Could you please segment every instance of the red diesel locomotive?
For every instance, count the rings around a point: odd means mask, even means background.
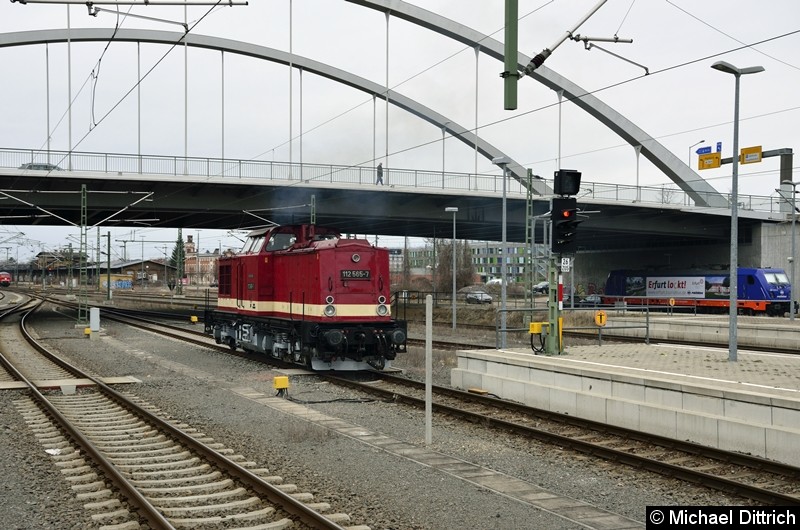
[[[0,272],[0,287],[8,287],[10,286],[12,281],[12,277],[10,273],[6,272]]]
[[[205,331],[221,343],[311,367],[316,370],[338,370],[385,369],[398,353],[406,350],[406,323],[391,317],[388,249],[372,246],[367,240],[342,238],[338,231],[311,225],[288,225],[255,230],[249,234],[243,251],[231,257],[221,257],[218,262],[218,308],[205,310]]]

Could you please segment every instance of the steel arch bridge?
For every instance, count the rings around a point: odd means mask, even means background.
[[[304,57],[271,48],[233,40],[209,36],[143,29],[132,30],[105,28],[107,29],[40,30],[0,34],[0,47],[7,47],[66,42],[92,42],[112,40],[126,42],[143,42],[170,45],[184,42],[189,46],[237,54],[285,65],[318,75],[385,100],[451,134],[489,159],[508,155],[453,120],[389,88],[350,73]],[[661,170],[700,206],[728,207],[727,199],[701,178],[688,166],[653,138],[622,115],[574,83],[542,65],[530,77],[555,91],[563,91],[571,101],[616,133],[631,145],[640,148],[645,157]],[[399,0],[347,0],[353,3],[385,12],[473,47],[493,58],[503,61],[503,45],[498,41],[446,18]],[[513,177],[525,185],[528,179],[521,166],[510,158],[509,169]],[[553,192],[544,182],[535,180],[530,183],[533,194],[543,195]],[[517,60],[520,71],[531,59],[520,53]]]

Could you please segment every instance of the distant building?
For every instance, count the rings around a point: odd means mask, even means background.
[[[201,251],[191,235],[187,235],[187,240],[184,245],[185,260],[184,261],[184,273],[191,285],[208,285],[215,284],[217,279],[217,261],[219,257],[219,249],[216,249],[212,252],[207,251]]]
[[[498,242],[470,241],[469,245],[473,263],[480,282],[484,283],[501,278],[502,252],[502,244]],[[435,271],[437,258],[432,244],[421,247],[409,248],[407,254],[408,266],[412,279],[416,277],[426,277],[431,279]],[[526,255],[529,248],[523,243],[506,243],[506,254],[507,275],[509,284],[524,282],[528,280],[526,276]],[[403,271],[403,249],[392,249],[392,270]],[[534,249],[542,255],[534,264],[538,270],[544,271],[546,266],[546,248],[542,245],[537,245]],[[535,280],[545,278],[544,272],[540,272]]]

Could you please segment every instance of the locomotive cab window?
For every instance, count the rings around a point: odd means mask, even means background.
[[[290,233],[278,233],[271,236],[265,250],[270,251],[284,250],[288,248],[295,243],[296,239],[295,235]]]
[[[244,253],[258,253],[263,244],[264,236],[263,236],[251,237],[249,238],[245,245]]]
[[[772,285],[790,284],[788,276],[785,273],[769,272],[765,274],[765,278],[767,282]]]

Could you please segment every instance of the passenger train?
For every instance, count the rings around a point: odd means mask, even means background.
[[[387,249],[373,246],[367,240],[345,238],[335,230],[308,224],[271,227],[257,230],[249,234],[242,252],[218,260],[218,296],[216,308],[206,308],[205,331],[214,337],[216,342],[307,366],[317,370],[344,370],[385,369],[398,354],[406,350],[407,331],[406,322],[392,318],[390,300],[389,255]]]
[[[730,305],[730,274],[728,270],[690,270],[650,271],[615,270],[610,273],[607,279],[603,300],[603,304],[612,304],[623,301],[630,305],[669,305],[679,307],[691,307],[708,312],[728,312]],[[739,313],[755,315],[764,314],[774,316],[783,315],[789,311],[792,298],[790,281],[784,270],[775,268],[750,268],[740,267],[737,271],[737,305]]]
[[[0,272],[0,287],[8,287],[10,286],[12,281],[12,277],[10,273],[6,272]]]

